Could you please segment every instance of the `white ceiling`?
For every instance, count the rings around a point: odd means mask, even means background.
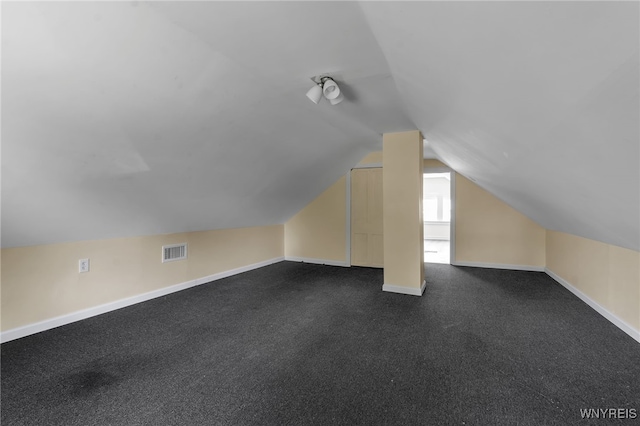
[[[639,23],[637,3],[533,3],[510,2],[394,3],[232,2],[130,2],[2,3],[2,247],[283,223],[368,153],[381,148],[381,133],[420,128],[436,156],[544,226],[640,251]],[[348,98],[337,106],[311,104],[304,95],[314,74],[332,72]]]
[[[563,231],[640,251],[640,210],[639,3],[575,2],[430,2],[426,3],[366,3],[363,8],[388,62],[402,98],[411,117],[440,158],[462,174],[474,178],[477,183],[548,229]]]

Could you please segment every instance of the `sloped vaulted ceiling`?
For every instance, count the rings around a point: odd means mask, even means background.
[[[329,10],[317,3],[120,2],[2,3],[2,247],[23,245],[283,223],[372,149],[380,149],[381,132],[415,129],[404,110],[383,55],[356,2],[335,5]],[[304,94],[312,85],[311,76],[330,71],[345,88],[347,100],[335,107],[310,103]]]
[[[409,3],[364,3],[363,9],[385,55],[401,96],[412,119],[441,159],[544,227],[570,233],[636,250],[640,250],[640,189],[639,4],[602,2],[413,2]]]
[[[381,133],[419,128],[441,159],[545,227],[640,250],[639,3],[413,2],[409,3],[217,2],[132,2],[2,3],[2,247],[91,239],[282,223],[369,152],[380,148]],[[312,75],[330,71],[344,88],[348,99],[338,106],[314,105],[304,97]]]

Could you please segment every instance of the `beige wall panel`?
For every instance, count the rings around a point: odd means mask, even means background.
[[[2,307],[2,331],[7,330],[82,310],[239,267],[283,256],[283,246],[284,230],[282,225],[269,226],[94,241],[88,241],[6,249],[2,249]],[[188,244],[188,260],[161,263],[161,245],[184,242]],[[78,260],[82,258],[90,258],[90,272],[78,274]]]
[[[2,304],[2,250],[0,250],[0,330],[2,330],[1,310]]]
[[[366,231],[367,225],[369,222],[368,212],[369,214],[368,203],[368,169],[354,169],[351,173],[351,211],[352,231],[359,234]]]
[[[547,256],[546,267],[569,282],[575,287],[603,306],[607,304],[608,292],[608,276],[609,260],[608,245],[602,243],[568,234],[551,231],[547,231]]]
[[[424,159],[423,162],[423,168],[437,168],[448,167],[447,165],[438,160],[432,159]]]
[[[88,308],[148,291],[145,285],[146,281],[141,279],[141,238],[136,238],[92,241],[3,249],[2,288],[2,329],[5,330]],[[82,258],[90,258],[90,273],[78,274],[78,260]],[[140,283],[136,286],[132,286],[133,282]],[[157,251],[159,259],[160,248]]]
[[[637,330],[640,330],[640,253],[632,250],[610,245],[609,250],[609,262],[610,280],[608,300],[607,306],[610,306],[610,311]]]
[[[284,225],[218,230],[193,233],[189,234],[189,250],[195,250],[203,255],[193,258],[189,263],[189,278],[193,279],[208,275],[212,267],[220,271],[232,270],[246,265],[260,262],[264,260],[266,255],[276,253],[281,253],[273,257],[283,256],[284,250]],[[214,238],[217,244],[210,244]]]
[[[574,285],[602,306],[607,306],[608,302],[609,284],[609,245],[592,240],[578,237],[573,238],[577,244],[573,244],[573,256],[576,256],[572,263],[577,266],[577,280]]]
[[[464,177],[456,173],[455,215],[456,261],[463,262],[475,262],[545,267],[545,229]]]
[[[369,260],[369,230],[368,223],[369,225],[368,180],[368,169],[354,169],[351,173],[351,264],[355,266],[368,266]]]
[[[365,265],[366,267],[369,258],[369,254],[368,250],[369,246],[368,238],[368,234],[364,233],[354,233],[352,236],[352,249],[351,264],[355,266],[360,266]]]
[[[309,204],[285,223],[285,255],[292,257],[302,257],[327,260],[346,261],[346,177],[343,176],[335,183]]]
[[[371,236],[372,240],[370,244],[371,252],[370,258],[373,265],[379,267],[384,267],[384,239],[382,234],[375,234]]]
[[[578,273],[577,258],[574,254],[569,234],[565,234],[558,232],[546,230],[546,267],[569,282],[574,283],[578,280]]]
[[[640,252],[630,250],[565,233],[547,230],[546,247],[547,252],[546,259],[547,268],[600,305],[635,329],[640,331]]]
[[[358,164],[359,165],[375,164],[379,164],[382,163],[383,159],[383,152],[381,151],[377,151],[369,154],[364,157]]]
[[[145,278],[139,285],[141,289],[140,293],[155,290],[166,286],[183,282],[188,280],[188,262],[180,261],[161,263],[161,249],[162,245],[183,243],[188,241],[187,233],[180,233],[178,234],[160,235],[147,237],[142,241],[141,254],[141,270],[145,271]],[[191,258],[193,254],[188,246],[188,257]]]
[[[423,244],[423,227],[421,209],[423,173],[422,138],[419,131],[397,133],[383,135],[383,172],[384,236],[384,285],[389,285],[414,288],[420,288],[424,277]]]
[[[375,234],[381,235],[383,230],[383,172],[382,168],[376,168],[374,169],[368,169],[368,183],[369,187],[368,206],[371,225]]]
[[[383,239],[383,203],[382,168],[368,168],[366,169],[354,169],[351,173],[351,231],[352,235],[351,254],[351,264],[356,266],[383,267],[383,252],[381,246]]]

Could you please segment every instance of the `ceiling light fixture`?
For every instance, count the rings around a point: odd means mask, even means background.
[[[340,93],[337,97],[333,99],[329,99],[331,105],[336,105],[344,100],[344,96],[343,93]]]
[[[322,96],[323,92],[322,88],[320,85],[316,85],[310,89],[309,90],[306,95],[310,100],[316,104],[319,102]]]
[[[331,105],[336,105],[344,100],[344,95],[335,81],[331,77],[324,75],[311,77],[315,84],[311,89],[309,89],[306,95],[310,100],[317,105],[323,96],[330,101]]]
[[[326,79],[323,85],[323,94],[328,100],[334,99],[338,97],[340,93],[340,90],[337,84],[331,79]]]

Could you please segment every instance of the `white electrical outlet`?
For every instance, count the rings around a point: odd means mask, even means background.
[[[82,273],[89,272],[89,259],[80,259],[79,262],[79,272]]]

